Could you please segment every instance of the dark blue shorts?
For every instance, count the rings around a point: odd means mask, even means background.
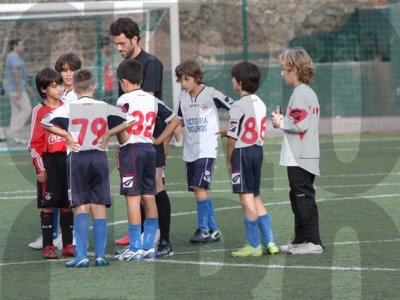
[[[194,191],[194,187],[200,187],[206,189],[210,188],[213,170],[214,169],[215,159],[213,158],[202,158],[196,160],[192,162],[187,162],[186,165],[188,191]]]
[[[258,196],[260,192],[261,173],[263,157],[263,147],[254,145],[249,147],[243,148],[234,149],[232,157],[232,176],[231,180],[233,192],[236,193],[250,193],[255,195],[253,196]]]
[[[69,208],[68,193],[67,177],[66,160],[66,153],[62,152],[58,152],[56,153],[43,153],[43,160],[44,166],[46,170],[47,182],[43,183],[37,182],[37,204],[38,208],[52,207],[63,208]]]
[[[69,189],[68,191],[71,207],[87,204],[95,204],[111,206],[111,193],[109,177],[109,172],[107,156],[107,152],[96,150],[87,150],[89,151],[76,152],[72,152],[67,156],[68,185]]]
[[[120,195],[129,195],[133,196],[140,195],[155,195],[156,189],[155,182],[156,160],[156,151],[153,145],[149,143],[139,143],[135,144],[128,144],[120,148],[119,160],[120,174]]]

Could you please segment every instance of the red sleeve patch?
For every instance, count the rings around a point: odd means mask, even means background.
[[[306,110],[298,108],[293,108],[295,109],[290,110],[289,114],[293,119],[294,120],[293,123],[296,124],[300,122],[306,118],[308,114]]]

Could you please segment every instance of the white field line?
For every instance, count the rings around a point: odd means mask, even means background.
[[[329,271],[342,271],[365,272],[400,272],[400,268],[363,267],[353,266],[318,266],[296,265],[261,264],[237,263],[216,262],[206,261],[180,260],[165,258],[163,259],[158,259],[154,260],[154,263],[162,263],[180,265],[188,265],[211,266],[223,267],[244,268],[273,269],[297,269],[306,270]],[[59,259],[57,260],[44,260],[0,263],[0,267],[31,264],[48,263],[61,262],[69,260],[67,259]],[[332,244],[334,246],[364,244],[365,243],[381,243],[400,242],[400,239],[394,239],[392,240],[362,241],[352,241],[336,242]],[[229,252],[236,249],[227,249],[201,250],[198,251],[175,252],[176,256],[211,253],[220,252]],[[108,258],[112,259],[115,255],[107,255]],[[94,256],[94,253],[88,253],[89,256]]]

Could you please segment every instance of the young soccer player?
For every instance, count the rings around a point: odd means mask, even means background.
[[[109,137],[127,128],[126,115],[119,109],[104,102],[92,99],[95,86],[92,74],[88,70],[82,69],[74,73],[73,80],[73,86],[79,98],[74,102],[67,103],[50,113],[40,123],[51,132],[64,138],[68,144],[67,169],[69,198],[71,205],[75,210],[74,222],[75,226],[74,232],[76,241],[77,256],[72,260],[66,263],[66,267],[89,267],[87,256],[87,246],[89,234],[89,212],[93,217],[93,230],[95,250],[95,266],[107,266],[108,262],[105,256],[105,252],[107,232],[106,207],[111,206],[111,196],[106,146]]]
[[[215,160],[217,155],[219,125],[218,108],[229,109],[233,103],[233,100],[211,87],[206,86],[202,83],[203,77],[203,73],[198,62],[191,60],[183,62],[175,68],[176,80],[182,84],[183,90],[179,96],[179,102],[178,115],[185,130],[185,138],[183,148],[183,159],[186,163],[187,180],[188,190],[194,192],[196,198],[198,226],[193,236],[191,237],[190,242],[197,243],[218,242],[221,238],[221,234],[216,223],[213,204],[209,192]]]
[[[232,85],[234,90],[239,93],[241,98],[233,105],[229,113],[229,122],[227,134],[228,139],[227,144],[227,157],[228,167],[231,173],[233,193],[239,193],[241,205],[243,206],[246,235],[247,244],[242,248],[230,254],[235,257],[261,256],[263,251],[259,238],[259,230],[266,251],[271,254],[275,254],[279,252],[279,248],[275,244],[269,216],[260,196],[260,186],[263,155],[263,149],[264,137],[266,126],[266,107],[262,100],[255,94],[259,86],[261,74],[258,67],[252,63],[246,62],[241,62],[234,66],[231,73],[232,77]]]
[[[284,132],[280,158],[280,164],[287,167],[288,178],[290,187],[290,201],[295,220],[294,238],[290,244],[281,247],[281,251],[293,254],[300,254],[323,253],[323,248],[319,232],[319,223],[318,210],[315,198],[315,190],[313,186],[315,176],[320,174],[319,165],[320,158],[319,143],[319,133],[318,129],[320,108],[316,94],[309,86],[315,73],[315,68],[311,59],[303,48],[294,48],[285,51],[279,55],[279,62],[282,67],[281,75],[285,83],[294,88],[284,115],[277,112],[272,114],[273,127],[278,128]]]
[[[61,101],[65,103],[77,100],[77,96],[72,87],[72,79],[74,72],[81,68],[81,61],[78,56],[73,53],[67,53],[60,56],[55,63],[55,68],[61,75],[63,83],[63,91]],[[61,249],[62,247],[62,235],[58,235],[58,227],[59,209],[54,207],[53,214],[54,219],[53,224],[53,244],[56,248]],[[43,245],[42,236],[40,236],[34,242],[30,242],[28,246],[34,249],[42,249]]]
[[[74,53],[70,52],[62,55],[58,58],[55,64],[55,68],[61,75],[63,79],[63,89],[64,87],[63,95],[61,100],[65,103],[76,101],[78,98],[76,94],[73,89],[73,76],[76,71],[80,69],[82,64],[80,58]]]
[[[62,254],[67,257],[71,256],[75,256],[75,249],[72,243],[73,219],[73,213],[69,206],[67,189],[66,166],[66,153],[67,147],[64,139],[49,132],[40,126],[41,119],[49,113],[62,105],[60,100],[62,93],[62,77],[57,71],[47,68],[45,68],[38,73],[36,77],[36,87],[43,101],[34,108],[32,114],[31,135],[28,148],[31,154],[36,170],[37,177],[38,205],[42,210],[40,215],[41,219],[42,235],[40,244],[44,259],[51,259],[58,258],[53,243],[54,212],[55,208],[61,208],[60,219],[60,225],[62,233]],[[57,224],[58,218],[55,223]]]
[[[155,243],[155,236],[158,226],[158,214],[155,200],[156,184],[156,150],[153,145],[152,136],[157,118],[168,124],[157,139],[159,143],[172,134],[179,121],[173,112],[160,100],[140,88],[143,80],[143,73],[141,64],[137,60],[127,59],[120,64],[117,70],[118,79],[125,94],[118,99],[117,106],[135,118],[133,126],[128,130],[131,134],[127,142],[121,145],[119,156],[119,166],[121,181],[121,195],[125,195],[126,199],[128,215],[128,232],[130,245],[115,256],[120,260],[133,260],[152,259],[156,258]],[[143,242],[141,236],[141,217],[140,206],[141,200],[145,210]]]

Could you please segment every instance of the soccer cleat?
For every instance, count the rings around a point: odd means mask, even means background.
[[[130,249],[129,248],[128,250],[118,255],[114,257],[121,261],[131,261],[129,260],[136,261],[143,260],[143,250],[141,249],[134,251]]]
[[[211,236],[209,232],[205,232],[200,229],[197,229],[192,237],[191,236],[190,242],[193,243],[206,243],[211,241]]]
[[[75,257],[76,255],[76,250],[74,245],[73,244],[69,244],[64,247],[63,247],[62,251],[62,255],[65,257]]]
[[[143,250],[143,258],[147,260],[153,260],[157,257],[156,256],[155,248],[151,248],[147,250]]]
[[[274,254],[278,254],[279,252],[279,247],[273,242],[269,242],[266,247],[266,252],[273,255]]]
[[[55,250],[54,246],[49,245],[42,249],[42,254],[44,259],[57,259],[57,254]]]
[[[245,245],[245,246],[237,251],[232,252],[231,255],[234,257],[248,257],[250,256],[257,257],[262,255],[262,247],[260,244],[259,246],[255,248],[248,244]]]
[[[121,245],[125,246],[130,244],[129,240],[129,236],[127,235],[123,236],[122,238],[115,240],[115,244],[117,245]]]
[[[104,257],[99,256],[95,258],[95,266],[97,267],[101,267],[108,266],[109,264],[108,260]]]
[[[121,254],[129,250],[130,248],[129,244],[128,246],[126,246],[120,249],[115,252],[115,258]]]
[[[280,252],[283,253],[291,253],[292,250],[297,247],[303,245],[303,243],[298,244],[294,243],[288,243],[290,244],[280,246],[279,249],[280,247]]]
[[[218,242],[220,241],[222,236],[221,235],[220,231],[219,230],[211,231],[211,230],[209,231],[210,235],[210,242]]]
[[[304,243],[299,245],[296,247],[291,249],[290,253],[293,255],[302,254],[319,254],[323,252],[323,248],[321,245],[315,244],[311,242],[307,242],[309,243]]]
[[[173,251],[171,244],[167,241],[163,239],[161,239],[157,247],[156,254],[157,257],[162,257],[171,256],[174,254]]]
[[[86,257],[84,258],[75,258],[72,260],[68,262],[67,262],[65,266],[69,268],[85,268],[89,266],[89,261]]]

